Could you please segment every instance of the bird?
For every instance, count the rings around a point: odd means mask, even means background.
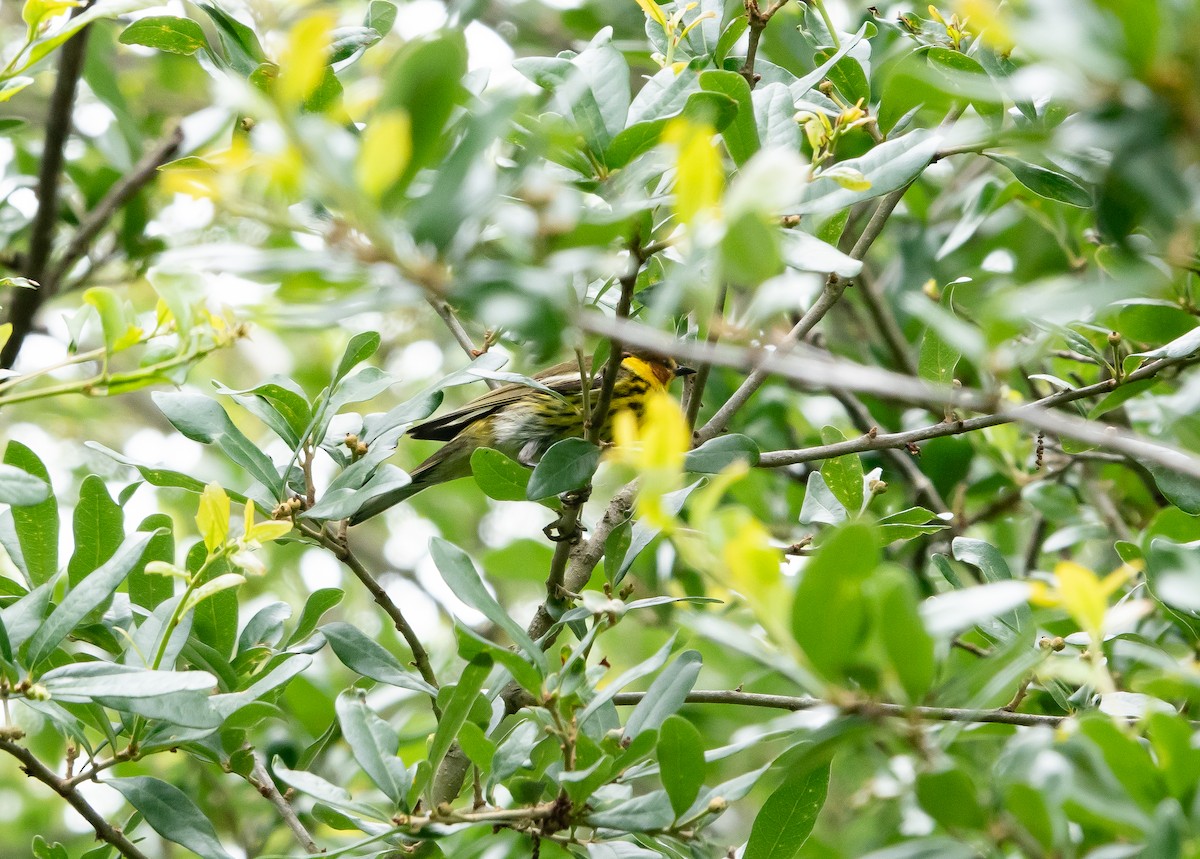
[[[414,426],[406,434],[414,439],[444,441],[443,446],[410,472],[411,483],[367,501],[350,519],[350,524],[360,523],[434,485],[470,475],[471,454],[478,448],[491,447],[526,465],[533,467],[553,444],[566,438],[584,435],[582,376],[591,377],[591,404],[593,408],[602,385],[603,373],[592,373],[592,360],[585,359],[582,369],[578,360],[557,364],[531,377],[550,392],[519,383],[506,384],[478,397],[458,409]],[[640,418],[648,394],[665,391],[673,379],[694,373],[695,369],[679,365],[673,358],[652,352],[624,351],[622,355],[608,412],[598,435],[601,441],[611,441],[613,417],[626,409]]]

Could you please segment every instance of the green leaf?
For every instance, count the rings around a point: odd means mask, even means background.
[[[862,201],[883,195],[906,185],[923,171],[937,152],[940,141],[939,136],[923,132],[913,132],[877,145],[864,155],[838,163],[837,167],[843,170],[855,170],[864,175],[871,185],[867,190],[852,190],[841,187],[833,178],[819,176],[803,189],[800,202],[792,211],[798,214],[823,214],[840,210]]]
[[[391,30],[396,19],[398,10],[396,5],[386,0],[371,0],[366,17],[364,21],[365,26],[372,28],[379,33],[381,37],[386,36]]]
[[[49,670],[37,681],[46,688],[56,700],[65,703],[80,703],[117,694],[123,698],[146,698],[181,692],[207,692],[218,683],[213,675],[203,671],[173,671],[151,670],[134,666],[100,662],[80,662]]]
[[[337,696],[335,706],[342,732],[358,765],[396,806],[402,806],[411,783],[409,772],[397,755],[399,736],[392,727],[368,708],[359,690],[348,690]]]
[[[299,619],[285,646],[290,647],[307,639],[315,630],[322,616],[341,602],[345,594],[342,589],[330,587],[317,589],[311,592],[306,600]]]
[[[351,337],[334,371],[331,382],[331,387],[335,387],[355,367],[373,355],[379,349],[381,338],[378,332],[369,331],[359,333]]]
[[[51,489],[44,500],[35,504],[12,507],[12,518],[26,571],[34,585],[40,584],[50,579],[58,570],[58,546],[59,514],[56,500]],[[44,465],[32,450],[15,439],[7,444],[4,456],[4,464],[23,471],[50,488],[49,474]]]
[[[33,77],[18,75],[0,81],[0,103],[7,102],[23,90],[35,82]]]
[[[389,192],[388,199],[402,199],[404,190],[419,170],[430,164],[435,157],[449,145],[449,136],[445,134],[446,125],[457,105],[461,103],[466,94],[461,82],[467,70],[467,50],[462,30],[446,29],[432,35],[409,40],[400,48],[383,77],[383,88],[376,110],[382,112],[403,110],[411,121],[412,139],[411,154],[405,172]]]
[[[726,128],[738,114],[737,102],[724,94],[713,92],[692,92],[679,110],[666,115],[632,124],[614,137],[605,154],[606,165],[611,169],[617,169],[625,166],[636,157],[657,145],[666,126],[675,118],[683,117],[693,121],[705,123],[720,131]]]
[[[235,71],[247,78],[257,70],[260,64],[268,59],[254,31],[213,3],[198,3],[199,7],[209,16],[217,29],[226,60]]]
[[[443,579],[457,597],[469,606],[480,612],[492,622],[504,630],[514,642],[531,657],[542,672],[546,671],[547,664],[544,652],[529,637],[524,628],[512,619],[489,592],[469,556],[460,548],[436,536],[430,543],[431,556]]]
[[[340,27],[330,33],[330,44],[328,62],[332,64],[342,63],[364,50],[379,42],[383,38],[381,34],[369,26]]]
[[[757,443],[745,435],[732,433],[715,437],[687,453],[685,460],[685,470],[697,473],[718,473],[736,462],[743,462],[752,467],[758,464],[760,453]]]
[[[9,465],[0,464],[0,503],[16,506],[28,506],[38,504],[48,499],[51,493],[49,484],[39,477],[19,468]]]
[[[936,668],[933,639],[926,631],[918,609],[918,599],[911,575],[894,568],[887,568],[873,582],[877,615],[875,620],[889,660],[910,703],[919,704],[932,686]]]
[[[182,489],[198,494],[202,493],[207,485],[205,482],[195,477],[166,469],[157,468],[138,463],[98,443],[89,441],[84,442],[84,446],[100,452],[120,463],[135,469],[150,484],[157,487]],[[227,490],[226,493],[233,502],[244,504],[248,499],[246,495]],[[256,502],[261,513],[268,514],[272,511],[261,503]]]
[[[911,507],[878,520],[884,546],[899,540],[910,540],[920,536],[936,533],[950,526],[936,514],[924,507]]]
[[[529,479],[527,490],[527,499],[535,501],[582,488],[589,483],[599,463],[601,450],[589,441],[579,438],[566,438],[552,445],[538,463]]]
[[[920,347],[918,366],[918,376],[940,385],[952,385],[954,381],[954,372],[962,356],[961,352],[932,324],[926,327]],[[944,288],[938,304],[950,315],[954,315],[953,297],[954,289],[953,284]]]
[[[79,502],[74,510],[73,527],[75,550],[68,564],[68,580],[71,586],[75,586],[94,570],[111,558],[121,543],[124,533],[124,518],[122,509],[109,495],[103,479],[95,475],[88,475],[81,484]]]
[[[431,770],[436,772],[463,724],[474,706],[493,664],[490,656],[481,653],[472,658],[465,668],[450,696],[430,745],[429,762]]]
[[[916,794],[922,808],[940,824],[950,829],[981,829],[987,824],[987,816],[978,799],[975,786],[963,769],[949,768],[938,771],[921,773],[916,779]]]
[[[829,490],[850,515],[857,515],[864,508],[864,475],[859,455],[852,453],[827,460],[822,464],[820,473]],[[821,440],[826,445],[845,441],[845,437],[836,427],[826,426],[821,429]]]
[[[845,521],[850,513],[829,488],[821,472],[815,471],[809,473],[799,518],[800,524],[819,523],[835,525]]]
[[[283,479],[269,457],[236,427],[220,404],[205,396],[183,392],[154,392],[151,398],[171,423],[187,438],[206,444],[215,444],[235,463],[241,466],[276,498],[282,498],[285,489]]]
[[[131,311],[128,302],[119,297],[115,291],[106,287],[92,287],[83,292],[83,301],[96,309],[99,315],[104,337],[106,350],[109,355],[131,346],[141,332],[133,326],[131,320]]]
[[[1102,398],[1087,414],[1087,420],[1095,420],[1112,410],[1118,408],[1131,399],[1154,387],[1160,380],[1151,378],[1125,383]]]
[[[432,695],[437,691],[418,675],[401,664],[394,656],[356,627],[346,623],[336,622],[324,625],[320,628],[337,658],[346,666],[359,674],[383,683]]]
[[[73,588],[29,640],[26,655],[26,663],[33,668],[51,654],[87,615],[110,597],[139,559],[153,534],[149,533],[136,533],[126,538],[119,549],[109,561],[86,577],[79,585]]]
[[[601,162],[611,142],[625,127],[630,114],[629,69],[624,56],[612,45],[612,27],[603,27],[581,53],[570,60],[562,58],[524,58],[513,61],[513,68],[540,86],[553,92],[573,118],[593,156]]]
[[[146,517],[138,527],[138,531],[153,534],[138,562],[130,572],[127,582],[127,589],[132,603],[152,610],[174,594],[174,582],[171,577],[145,573],[146,564],[152,561],[175,563],[175,542],[172,529],[174,524],[170,514],[158,513]]]
[[[217,393],[233,396],[236,401],[266,424],[292,448],[297,448],[308,431],[312,421],[310,404],[301,391],[295,389],[295,383],[281,377],[276,377],[277,381],[268,381],[253,388],[242,390],[233,390],[217,384]]]
[[[826,74],[827,79],[832,82],[847,103],[853,105],[861,99],[866,105],[870,100],[870,84],[860,63],[852,56],[844,56],[833,62]],[[834,48],[827,48],[814,53],[814,60],[824,63],[830,60],[835,54]]]
[[[676,714],[665,719],[659,731],[656,753],[660,768],[662,782],[677,818],[689,808],[698,795],[704,779],[705,771],[704,742],[699,732],[690,721]]]
[[[69,856],[64,846],[58,842],[48,843],[39,835],[35,835],[32,844],[32,852],[35,859],[69,859]]]
[[[1089,191],[1073,178],[1063,173],[1033,164],[1011,156],[988,152],[987,157],[1007,168],[1021,184],[1041,197],[1079,208],[1089,208],[1092,204],[1092,197]]]
[[[1157,487],[1170,502],[1181,510],[1191,515],[1200,515],[1200,481],[1193,477],[1175,471],[1161,464],[1148,462],[1143,464],[1153,477]]]
[[[507,501],[522,501],[527,499],[527,488],[530,478],[529,470],[500,452],[490,448],[478,448],[471,454],[471,471],[476,483],[487,496],[496,500]]]
[[[634,739],[641,733],[658,729],[668,717],[672,715],[680,708],[691,691],[702,667],[702,658],[700,652],[689,650],[680,654],[678,658],[660,673],[627,719],[623,736],[628,740]]]
[[[830,764],[791,772],[767,799],[755,818],[743,859],[791,859],[797,855],[810,835],[826,799],[830,774]]]
[[[879,537],[875,528],[862,522],[852,522],[840,526],[822,542],[816,554],[804,568],[794,598],[792,618],[793,635],[815,669],[833,682],[843,682],[845,669],[858,658],[858,650],[866,631],[866,614],[860,588],[880,563]]]
[[[330,806],[346,813],[371,820],[385,819],[389,816],[367,804],[354,801],[348,791],[310,772],[289,769],[277,755],[272,762],[272,772],[284,783]],[[337,855],[331,852],[330,856]]]
[[[222,847],[211,823],[185,793],[171,784],[152,777],[107,778],[104,783],[118,790],[156,832],[169,841],[179,844],[204,859],[233,859]]]
[[[731,223],[721,241],[721,271],[723,278],[737,285],[749,287],[756,286],[783,271],[780,231],[777,225],[757,212],[750,211],[742,214]]]
[[[704,91],[720,93],[734,100],[737,106],[736,117],[721,132],[734,163],[739,167],[760,149],[760,145],[749,84],[741,74],[732,71],[708,70],[701,73],[699,77],[700,86]]]
[[[539,667],[532,664],[523,655],[508,648],[495,644],[462,624],[456,623],[455,632],[458,642],[458,654],[468,661],[480,653],[485,653],[491,657],[494,662],[504,667],[525,690],[536,696],[542,694],[544,677]]]
[[[207,39],[199,25],[191,19],[172,16],[149,16],[135,21],[120,34],[119,40],[122,44],[139,45],[175,54],[190,55],[201,49],[208,47]]]

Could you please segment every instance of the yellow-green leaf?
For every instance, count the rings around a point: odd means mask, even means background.
[[[230,500],[221,486],[216,483],[209,483],[201,494],[196,520],[198,527],[210,554],[223,546],[228,535],[230,515]]]

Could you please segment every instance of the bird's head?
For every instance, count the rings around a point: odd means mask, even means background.
[[[647,351],[627,351],[622,354],[622,365],[635,374],[657,385],[664,387],[676,378],[690,375],[696,372],[694,368],[681,365],[671,356]]]

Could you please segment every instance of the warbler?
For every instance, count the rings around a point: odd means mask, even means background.
[[[527,465],[534,466],[553,444],[566,438],[584,435],[583,387],[579,362],[563,362],[540,372],[531,377],[554,394],[523,384],[507,384],[474,399],[458,409],[413,427],[407,434],[415,439],[445,441],[445,445],[410,472],[412,483],[368,501],[350,520],[352,525],[369,518],[431,486],[470,475],[470,457],[476,449],[489,446]],[[640,417],[646,398],[652,392],[663,392],[675,378],[692,374],[696,370],[678,364],[673,358],[645,352],[623,352],[610,406],[599,434],[601,440],[610,441],[613,416],[626,409]],[[585,360],[582,374],[591,378],[590,403],[594,409],[602,383],[603,372],[591,373],[591,360]]]

